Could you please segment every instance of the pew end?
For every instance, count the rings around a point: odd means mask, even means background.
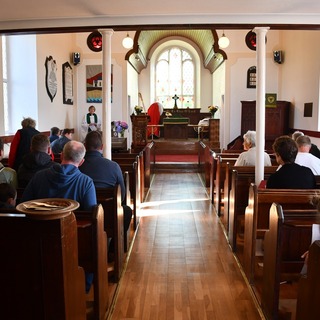
[[[0,214],[0,251],[3,258],[0,265],[0,280],[3,287],[0,296],[2,303],[0,314],[0,319],[31,319],[35,320],[48,319],[75,320],[86,320],[85,283],[84,271],[78,264],[77,225],[75,215],[71,212],[66,216],[51,220],[44,220],[28,218],[23,214]]]
[[[110,270],[110,274],[115,282],[119,282],[123,268],[124,258],[124,235],[123,208],[121,202],[121,190],[120,185],[117,184],[116,186],[107,188],[96,188],[97,203],[102,205],[104,212],[104,229],[109,237],[113,239],[114,247],[114,268]]]
[[[104,229],[104,211],[102,205],[100,204],[93,207],[92,211],[74,211],[77,221],[78,235],[79,265],[84,268],[85,272],[92,273],[94,274],[93,281],[93,291],[94,295],[93,306],[93,320],[104,320],[109,306],[108,286],[108,270],[107,251],[107,235]]]

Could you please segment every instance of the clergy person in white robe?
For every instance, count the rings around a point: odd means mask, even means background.
[[[100,119],[95,112],[96,110],[94,106],[93,105],[88,108],[88,110],[89,112],[85,115],[82,121],[81,128],[81,140],[82,142],[85,138],[88,132],[95,131],[101,131],[101,121]]]

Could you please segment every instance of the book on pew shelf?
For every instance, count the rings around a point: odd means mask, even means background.
[[[266,189],[266,186],[267,180],[261,180],[261,181],[258,187],[260,189]]]

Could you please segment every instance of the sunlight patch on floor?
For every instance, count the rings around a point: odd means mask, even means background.
[[[182,203],[191,202],[208,201],[208,198],[204,198],[190,199],[190,198],[188,199],[170,200],[164,200],[145,202],[141,203],[140,208],[143,209],[150,207],[162,205],[167,204],[171,204],[176,203],[174,204]]]
[[[192,210],[194,209],[188,210],[183,210],[165,209],[144,209],[140,211],[139,215],[140,217],[157,216],[171,215],[176,214],[176,215],[180,214],[193,213],[201,212],[201,210]]]

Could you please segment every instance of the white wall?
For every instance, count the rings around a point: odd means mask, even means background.
[[[281,41],[284,51],[284,63],[280,65],[281,71],[281,79],[280,86],[283,100],[291,101],[293,105],[294,114],[292,126],[295,128],[319,131],[319,85],[320,63],[320,31],[281,31]],[[313,102],[313,112],[312,117],[304,117],[304,104]]]
[[[73,128],[76,121],[77,105],[77,101],[72,105],[63,104],[62,70],[62,64],[69,62],[74,69],[74,68],[70,62],[71,54],[74,50],[73,49],[74,38],[72,34],[56,34],[51,35],[38,35],[36,48],[37,52],[37,86],[38,108],[38,117],[39,121],[38,129],[41,131],[48,131],[51,127],[56,126],[62,129],[65,128]],[[57,85],[58,83],[57,93],[52,102],[49,97],[46,90],[45,81],[46,70],[45,65],[46,57],[50,56],[52,56],[57,65]]]
[[[227,54],[228,58],[225,64],[226,68],[226,88],[224,110],[225,119],[224,120],[225,126],[221,129],[225,132],[221,134],[223,138],[221,147],[226,148],[228,143],[241,134],[241,101],[246,100],[256,100],[256,89],[251,88],[247,88],[247,70],[252,66],[256,66],[256,52],[248,48],[245,43],[245,37],[248,31],[247,29],[242,31],[228,32],[227,36],[230,38],[230,46],[225,50]],[[273,62],[273,51],[279,48],[279,36],[277,31],[269,31],[267,34],[266,59],[266,71],[267,75],[266,80],[266,93],[277,93],[279,98],[278,88],[279,86],[279,65]]]

